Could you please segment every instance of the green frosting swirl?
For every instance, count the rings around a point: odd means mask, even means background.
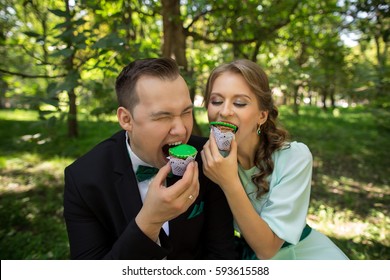
[[[196,148],[190,145],[186,144],[180,144],[180,145],[173,147],[169,149],[169,153],[170,155],[178,158],[185,159],[190,156],[194,157],[197,153],[197,152]]]

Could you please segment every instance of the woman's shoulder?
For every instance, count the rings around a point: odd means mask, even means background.
[[[293,141],[294,142],[289,142],[285,143],[283,147],[278,150],[274,153],[275,158],[285,159],[290,160],[303,159],[312,160],[312,155],[310,150],[308,146],[305,144],[301,142]]]

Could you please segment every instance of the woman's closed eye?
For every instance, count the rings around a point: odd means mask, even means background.
[[[210,103],[215,106],[218,106],[222,104],[223,102],[224,101],[216,100],[212,100]]]
[[[244,102],[235,102],[232,104],[236,107],[241,108],[246,106],[248,104]],[[219,106],[223,104],[225,102],[221,101],[211,101],[210,103],[214,106]]]
[[[240,102],[236,102],[235,101],[234,106],[239,107],[244,107],[248,104],[246,103]]]

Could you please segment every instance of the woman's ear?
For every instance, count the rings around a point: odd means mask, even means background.
[[[261,111],[260,114],[259,121],[259,125],[261,125],[265,123],[266,122],[268,118],[268,113],[270,112],[266,111]]]
[[[132,124],[133,122],[131,113],[125,108],[123,107],[119,107],[117,110],[117,115],[118,121],[120,125],[123,129],[127,131],[131,131],[132,129]]]

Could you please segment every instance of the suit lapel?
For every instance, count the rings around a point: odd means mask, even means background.
[[[180,223],[178,220],[181,215],[180,216],[173,219],[169,221],[169,238],[171,241],[174,240],[178,231],[177,229],[180,228]],[[167,186],[168,187],[176,183],[181,177],[175,175],[170,178],[168,177],[166,178]]]
[[[140,210],[142,206],[142,202],[138,187],[138,184],[134,173],[129,155],[126,147],[125,138],[125,131],[122,131],[113,136],[113,140],[115,140],[117,145],[116,146],[117,150],[115,153],[115,159],[113,162],[113,169],[117,178],[115,182],[115,188],[118,198],[120,204],[126,218],[126,221],[129,222],[137,215]]]
[[[142,203],[139,191],[137,182],[135,178],[129,174],[123,174],[118,180],[115,185],[116,190],[119,201],[124,213],[127,222],[130,222],[139,212],[142,206]],[[128,173],[132,172],[130,169]]]

